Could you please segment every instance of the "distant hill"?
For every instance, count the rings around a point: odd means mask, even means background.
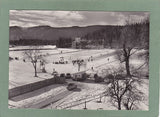
[[[58,28],[47,26],[41,26],[26,28],[18,27],[16,26],[10,27],[10,40],[29,39],[33,39],[44,40],[57,40],[61,37],[69,38],[82,37],[89,33],[93,33],[92,32],[100,30],[108,26],[104,26],[96,25],[94,26],[78,27],[79,26],[67,27],[62,27]]]
[[[72,43],[76,37],[81,37],[82,40],[80,45],[83,45],[80,47],[85,48],[90,48],[94,47],[97,48],[102,46],[102,48],[118,48],[122,46],[121,42],[122,42],[124,36],[128,42],[130,39],[130,44],[137,43],[134,46],[143,48],[144,46],[148,46],[149,40],[149,23],[143,23],[135,24],[124,26],[119,26],[101,25],[97,25],[82,27],[77,26],[69,27],[56,27],[44,26],[40,26],[25,28],[20,27],[16,26],[10,27],[10,44],[17,45],[57,45],[57,47],[61,47],[68,48],[72,47]],[[122,36],[122,32],[124,32],[124,28],[126,30],[127,28],[127,33],[123,33],[123,35]]]

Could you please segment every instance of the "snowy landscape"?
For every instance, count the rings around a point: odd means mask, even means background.
[[[9,64],[9,85],[8,87],[9,91],[8,108],[25,108],[48,109],[65,109],[80,110],[84,109],[93,110],[149,110],[149,52],[148,48],[149,44],[148,37],[148,22],[146,23],[141,22],[136,24],[127,24],[121,27],[112,26],[112,31],[109,33],[105,31],[109,29],[99,26],[95,32],[95,27],[91,29],[82,30],[80,34],[84,33],[84,36],[76,35],[70,39],[65,37],[59,37],[59,40],[53,41],[49,40],[43,41],[37,35],[30,31],[26,27],[21,29],[21,28],[14,27],[10,28]],[[39,40],[37,41],[28,39],[29,36],[21,31],[26,31],[27,29],[31,39],[36,35]],[[48,32],[40,35],[49,35],[52,27],[44,27]],[[65,32],[72,30],[65,28],[61,30]],[[78,29],[73,29],[80,32],[81,29],[76,27]],[[15,11],[11,11],[11,17]],[[32,45],[30,42],[37,43]],[[61,29],[52,29],[56,31]],[[51,45],[47,43],[56,43]],[[42,28],[38,27],[41,32]],[[18,40],[13,38],[21,38]],[[22,37],[27,38],[23,40]],[[35,11],[27,12],[31,13]],[[36,34],[39,31],[35,31]],[[88,33],[84,32],[87,30]],[[54,33],[58,37],[58,36]]]
[[[114,54],[115,50],[111,49],[95,50],[63,49],[59,48],[55,48],[52,50],[42,50],[42,54],[48,56],[45,56],[47,61],[46,65],[46,69],[47,73],[43,73],[39,73],[39,77],[34,77],[33,75],[34,73],[33,68],[30,62],[28,61],[24,62],[23,59],[23,51],[10,51],[9,55],[14,58],[18,56],[19,60],[14,60],[10,61],[10,67],[9,79],[10,77],[9,84],[9,88],[11,88],[26,84],[35,82],[40,81],[44,79],[52,78],[52,71],[54,67],[58,73],[73,73],[71,74],[78,72],[78,69],[76,65],[74,66],[69,58],[76,59],[80,56],[76,56],[78,55],[82,55],[81,58],[86,60],[91,56],[93,56],[94,61],[90,62],[88,62],[86,66],[82,66],[81,70],[84,71],[92,76],[96,73],[100,75],[100,76],[104,76],[112,72],[113,69],[118,67],[120,63],[116,59]],[[63,92],[68,93],[70,94],[66,96],[62,99],[54,104],[48,104],[45,108],[55,109],[55,108],[59,109],[63,108],[70,109],[83,109],[84,105],[84,102],[87,101],[87,108],[90,109],[101,109],[108,110],[117,109],[111,104],[110,104],[108,100],[109,100],[107,96],[103,96],[105,91],[107,87],[107,83],[106,85],[105,82],[99,83],[95,83],[93,79],[94,78],[89,78],[88,81],[80,82],[70,80],[72,79],[67,79],[66,82],[69,83],[73,82],[82,90],[80,91],[71,92],[66,90],[67,84],[62,85],[50,86],[44,88],[40,90],[34,91],[34,93],[29,93],[16,97],[13,98],[13,100],[19,100],[15,102],[11,100],[10,99],[9,104],[19,107],[25,107],[27,103],[31,105],[40,101],[46,100],[51,97],[53,97]],[[148,102],[146,97],[148,97],[148,83],[149,85],[148,79],[143,79],[144,84],[139,88],[145,93],[145,95],[146,101],[142,102],[141,104],[142,109],[148,110]],[[62,64],[53,64],[53,61],[59,60],[61,56],[63,56],[65,60],[69,61],[70,62],[66,65]],[[134,64],[137,68],[143,64],[145,62],[142,60],[137,60],[133,58],[130,64]],[[97,102],[102,94],[102,102],[104,103],[97,103]],[[94,70],[91,69],[92,65],[94,68]],[[141,50],[140,52],[144,52],[144,50]],[[36,96],[35,93],[39,93]],[[47,91],[45,93],[45,90],[49,90]],[[30,98],[28,98],[24,97],[26,96]],[[59,52],[63,51],[63,53]],[[108,58],[110,59],[108,62]],[[53,89],[51,88],[49,87],[53,87]],[[75,106],[71,106],[75,104]],[[38,69],[39,71],[40,72],[40,69]]]

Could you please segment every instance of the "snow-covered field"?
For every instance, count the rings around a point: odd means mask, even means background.
[[[24,55],[24,51],[20,51],[21,48],[25,49],[28,47],[14,47],[9,49],[9,56],[14,59],[9,61],[9,89],[19,86],[39,81],[54,77],[51,75],[54,69],[59,73],[74,73],[78,72],[78,65],[72,63],[72,60],[83,59],[85,64],[80,67],[80,71],[85,71],[89,74],[93,74],[96,73],[101,76],[111,73],[113,69],[119,69],[121,63],[117,59],[114,53],[116,50],[112,49],[84,50],[78,49],[74,49],[56,48],[52,47],[48,50],[41,50],[41,52],[44,57],[46,62],[45,67],[47,73],[42,73],[40,69],[40,63],[37,64],[38,77],[34,77],[34,69],[30,61],[26,59],[25,63],[22,59],[25,59]],[[103,93],[107,87],[107,85],[103,83],[94,83],[93,81],[89,82],[78,82],[70,80],[67,80],[68,83],[72,82],[76,83],[80,90],[71,92],[66,90],[66,85],[55,85],[46,87],[33,92],[28,93],[21,96],[15,97],[15,99],[9,100],[9,105],[15,106],[15,108],[26,108],[34,104],[44,100],[50,100],[50,98],[54,97],[58,94],[62,96],[66,93],[64,97],[53,104],[52,103],[45,108],[53,109],[57,108],[58,109],[64,109],[62,108],[71,109],[84,109],[84,101],[87,101],[87,109],[95,109],[114,110],[116,109],[109,101],[108,97],[102,96],[102,103],[96,103],[99,99],[99,95],[103,94]],[[146,100],[139,104],[142,110],[148,110],[148,100],[149,80],[145,78],[141,87],[138,88],[145,93]],[[140,68],[138,67],[144,64],[144,60],[133,57],[130,61],[131,66],[135,68]],[[52,64],[55,62],[59,61],[62,56],[64,60],[69,62],[66,64]],[[147,66],[142,66],[143,71],[147,72],[148,70]],[[81,100],[82,104],[78,103],[74,104],[77,100]],[[93,57],[93,61],[88,61],[89,57]],[[142,53],[145,51],[142,50],[137,53]],[[19,60],[15,60],[15,57],[19,57]],[[17,49],[19,51],[11,51]]]
[[[75,83],[77,86],[79,90],[75,91],[69,91],[66,89],[67,85],[68,84],[60,85],[53,85],[46,87],[40,89],[32,92],[15,97],[10,100],[9,101],[9,108],[30,108],[34,107],[34,105],[48,100],[48,101],[52,99],[53,100],[58,99],[60,95],[64,97],[54,103],[51,103],[44,107],[42,108],[49,109],[84,109],[85,105],[85,100],[86,102],[86,108],[92,110],[96,110],[100,109],[107,110],[117,110],[117,108],[110,103],[110,101],[109,97],[103,95],[103,92],[108,88],[107,84],[103,83],[94,83],[93,81],[87,82],[79,82],[73,81],[70,79],[66,81],[69,83]],[[140,106],[139,110],[148,110],[148,88],[149,83],[147,79],[144,79],[143,81],[144,83],[139,88],[141,91],[145,93],[145,98],[143,102],[138,103],[139,108]],[[101,103],[97,102],[100,101],[100,95],[101,97]],[[39,104],[42,106],[43,104],[44,103]],[[124,107],[121,108],[124,109]]]
[[[9,63],[9,88],[11,88],[22,85],[42,80],[54,77],[50,74],[52,74],[54,68],[58,73],[73,73],[78,72],[78,66],[72,64],[72,60],[75,60],[79,58],[83,59],[86,61],[90,56],[94,56],[92,57],[95,58],[98,56],[102,56],[103,54],[110,53],[114,52],[114,50],[105,49],[103,50],[81,50],[69,49],[65,49],[59,48],[61,49],[51,50],[41,50],[43,56],[44,55],[48,54],[45,57],[46,62],[47,62],[45,66],[47,73],[38,73],[38,76],[40,77],[34,77],[34,69],[30,61],[31,60],[26,60],[26,62],[23,62],[24,56],[24,51],[11,51],[9,52],[9,56],[13,58],[17,57],[20,59],[18,60],[11,60]],[[95,60],[91,62],[89,62],[85,65],[82,65],[80,70],[82,71],[91,69],[91,67],[95,67],[95,71],[96,70],[96,66],[98,66],[104,63],[108,63],[113,61],[114,59],[114,57],[110,56],[110,61],[107,61],[107,58],[103,57],[99,60]],[[62,56],[65,58],[63,59],[68,61],[68,64],[53,64],[53,62],[58,61],[59,61]],[[40,72],[40,63],[38,63],[37,71]],[[62,50],[62,54],[61,52]]]
[[[74,92],[70,95],[69,95],[61,100],[57,102],[56,102],[54,106],[52,104],[46,107],[46,108],[51,109],[55,109],[55,105],[56,105],[56,109],[84,109],[85,105],[84,101],[88,102],[86,104],[87,109],[94,110],[102,109],[103,110],[116,110],[117,108],[110,103],[109,97],[105,96],[103,96],[103,92],[108,88],[106,84],[100,83],[84,83],[78,82],[77,84],[81,89],[81,91],[79,92]],[[141,91],[145,93],[145,97],[144,101],[141,102],[136,105],[141,108],[138,109],[141,110],[148,110],[148,80],[144,79],[146,80],[143,80],[144,83],[139,88]],[[98,103],[99,100],[100,102],[100,95],[101,97],[101,103]],[[123,109],[124,109],[123,105],[122,108]],[[72,80],[71,82],[73,82]]]

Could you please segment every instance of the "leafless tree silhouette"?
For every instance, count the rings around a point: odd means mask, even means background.
[[[39,46],[35,46],[33,47],[29,47],[31,48],[27,50],[23,52],[25,53],[24,54],[26,57],[27,58],[30,60],[33,66],[35,75],[33,76],[38,77],[37,72],[37,64],[38,60],[42,59],[42,55],[40,51],[40,47]]]

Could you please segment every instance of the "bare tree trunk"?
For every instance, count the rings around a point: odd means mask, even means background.
[[[130,110],[127,102],[124,106],[125,106],[126,110]]]
[[[126,57],[125,65],[126,67],[126,72],[127,76],[131,76],[130,69],[129,61],[129,57]]]
[[[78,71],[80,71],[80,64],[78,64]]]
[[[125,109],[126,107],[126,110],[130,110],[129,107],[129,98],[127,98],[127,102],[125,103],[124,104]]]
[[[39,77],[37,75],[37,70],[36,61],[34,66],[35,72],[35,77]]]
[[[126,110],[130,110],[128,106],[127,105]]]
[[[118,99],[118,110],[121,110],[121,100]]]

